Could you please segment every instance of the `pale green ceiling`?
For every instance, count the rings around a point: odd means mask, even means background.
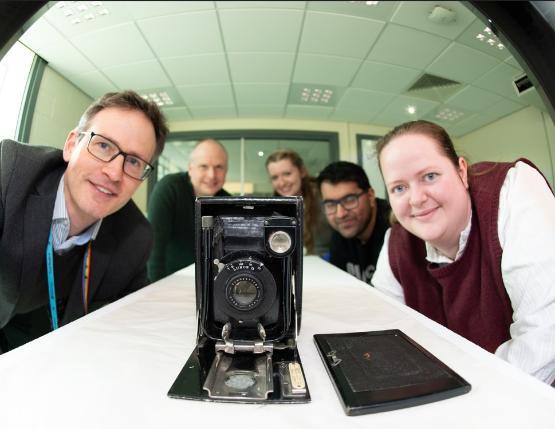
[[[460,2],[391,1],[367,7],[366,2],[176,2],[102,2],[51,2],[50,9],[22,36],[21,41],[49,62],[50,66],[94,98],[110,90],[133,89],[140,92],[165,91],[175,100],[174,107],[163,108],[171,121],[213,118],[286,118],[327,120],[393,126],[405,120],[424,118],[440,123],[457,137],[531,104],[543,108],[538,96],[518,97],[512,86],[512,80],[523,72],[507,47],[501,50],[475,38],[486,26]],[[437,91],[434,99],[419,91],[406,92],[425,73],[460,82],[449,91]],[[334,90],[328,105],[302,102],[300,91],[305,87]],[[431,22],[429,15],[435,6],[442,6],[455,13],[455,21],[445,24]],[[456,112],[454,120],[443,120],[435,116],[446,109]],[[405,111],[408,105],[416,107],[416,114],[410,115]],[[101,9],[108,9],[107,15],[97,15]],[[82,22],[73,24],[76,17]]]

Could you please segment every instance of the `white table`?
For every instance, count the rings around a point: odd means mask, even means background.
[[[316,257],[306,257],[305,261],[302,328],[299,340],[299,349],[312,399],[310,404],[235,404],[189,401],[168,398],[166,394],[194,347],[196,330],[194,280],[194,267],[189,267],[140,291],[13,351],[0,356],[0,425],[2,429],[23,428],[201,428],[221,426],[227,428],[380,428],[531,428],[555,428],[555,389],[549,387],[467,341]],[[396,329],[403,331],[456,371],[473,386],[470,393],[443,401],[390,412],[351,417],[345,415],[313,342],[312,334]]]

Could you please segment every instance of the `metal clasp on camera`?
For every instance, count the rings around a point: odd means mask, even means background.
[[[222,329],[222,340],[218,340],[215,345],[215,352],[222,351],[229,354],[233,354],[241,352],[248,352],[256,354],[261,354],[267,352],[271,354],[273,351],[273,343],[265,341],[266,337],[266,333],[264,328],[261,323],[257,324],[258,333],[260,337],[260,340],[255,340],[251,341],[245,340],[234,340],[230,337],[231,333],[231,325],[228,321]]]

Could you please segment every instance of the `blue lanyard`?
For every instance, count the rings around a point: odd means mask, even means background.
[[[46,251],[47,275],[48,284],[49,300],[52,328],[54,330],[58,328],[58,318],[55,285],[54,278],[53,255],[52,236],[52,232],[50,229],[49,236]]]
[[[59,328],[56,296],[54,274],[53,251],[52,240],[52,230],[50,230],[46,252],[47,275],[48,285],[49,304],[50,308],[52,330]],[[88,313],[88,299],[90,279],[91,257],[91,248],[92,242],[89,241],[84,257],[83,266],[82,292],[83,296],[83,303],[85,314]]]

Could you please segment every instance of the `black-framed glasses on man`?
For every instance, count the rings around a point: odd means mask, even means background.
[[[124,173],[134,179],[142,181],[146,179],[150,175],[154,168],[151,164],[137,156],[123,152],[116,143],[105,137],[92,131],[85,132],[80,132],[79,135],[90,135],[87,145],[87,149],[90,154],[97,159],[106,163],[110,162],[121,154],[124,158],[123,169]]]
[[[332,199],[325,200],[322,202],[322,206],[326,214],[332,214],[336,213],[339,203],[345,210],[350,210],[358,207],[359,202],[359,198],[363,195],[367,193],[367,191],[362,191],[359,193],[353,194],[349,194],[339,199],[332,200]]]

